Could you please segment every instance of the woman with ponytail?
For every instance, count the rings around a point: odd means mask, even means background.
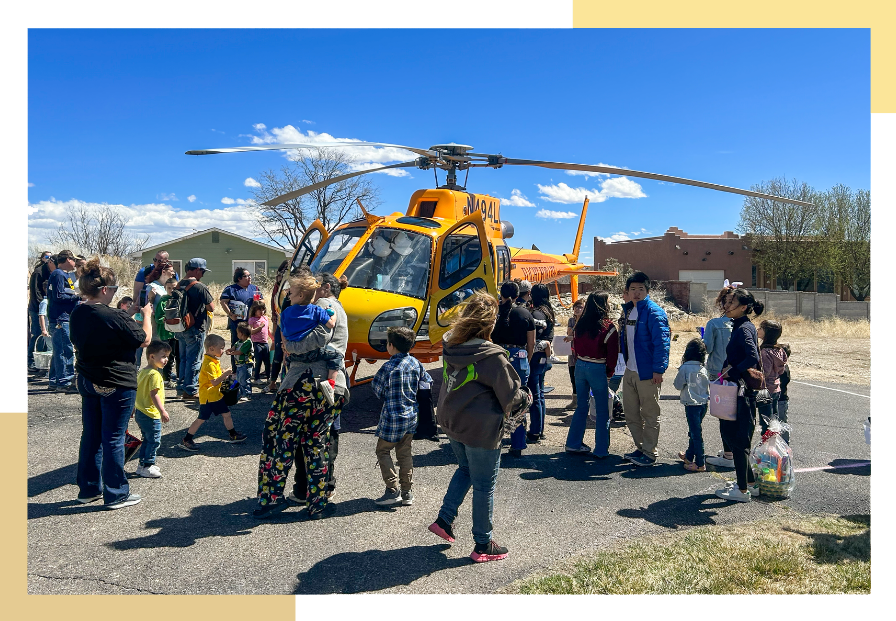
[[[529,431],[526,436],[527,441],[537,443],[544,437],[545,407],[544,388],[544,379],[546,371],[552,367],[549,361],[554,334],[555,316],[550,304],[550,292],[547,286],[543,284],[535,284],[531,290],[532,315],[536,325],[536,345],[530,368],[530,373],[527,384],[532,394],[533,401],[530,411]]]
[[[77,385],[82,401],[82,431],[77,472],[78,502],[86,504],[103,499],[106,508],[117,509],[139,503],[140,495],[131,493],[124,469],[125,433],[136,401],[137,371],[134,362],[137,349],[150,345],[152,304],[148,302],[142,310],[143,318],[141,326],[125,311],[108,307],[118,288],[115,274],[110,268],[100,265],[99,257],[94,257],[79,270],[79,287],[86,300],[72,311],[70,318],[71,341],[77,351]]]
[[[720,430],[726,445],[732,451],[737,480],[735,484],[728,484],[725,488],[715,491],[718,497],[747,503],[760,492],[748,462],[756,419],[756,409],[755,392],[746,380],[751,369],[761,369],[757,330],[750,320],[750,315],[760,316],[764,309],[763,303],[756,300],[748,290],[738,288],[732,291],[725,306],[725,315],[732,320],[732,333],[726,349],[726,358],[722,372],[722,378],[738,384],[736,420],[720,420]]]

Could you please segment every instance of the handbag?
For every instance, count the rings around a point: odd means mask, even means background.
[[[732,421],[736,420],[737,408],[737,402],[739,386],[735,384],[710,383],[710,389],[709,412],[713,416],[722,420]]]
[[[124,461],[126,462],[132,458],[137,452],[142,443],[142,440],[133,435],[128,431],[126,430],[124,447],[125,445],[125,452]]]
[[[757,406],[766,406],[772,403],[772,398],[767,388],[765,378],[764,369],[761,370],[751,369],[748,371],[760,373],[761,379],[757,390],[753,396]],[[760,367],[762,366],[761,355],[760,356]],[[752,373],[750,373],[750,377],[752,377]]]

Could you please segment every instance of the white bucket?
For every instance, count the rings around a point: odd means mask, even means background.
[[[33,363],[35,368],[43,370],[48,370],[50,367],[50,363],[52,356],[52,346],[48,351],[42,352],[35,350],[33,353]],[[43,338],[45,342],[47,341],[46,337],[41,336],[35,343],[35,348],[37,347],[37,343]]]

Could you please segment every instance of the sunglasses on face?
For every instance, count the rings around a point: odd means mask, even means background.
[[[119,287],[119,285],[110,285],[108,286],[104,286],[105,289],[110,290],[117,290]]]

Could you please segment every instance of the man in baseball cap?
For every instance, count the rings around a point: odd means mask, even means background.
[[[204,258],[193,258],[185,265],[185,278],[178,283],[178,289],[183,289],[187,304],[186,311],[193,315],[193,325],[184,331],[175,333],[179,348],[179,361],[177,395],[186,400],[198,400],[198,378],[203,358],[205,338],[211,326],[211,316],[215,308],[213,298],[207,287],[199,282],[205,273],[210,271]]]

